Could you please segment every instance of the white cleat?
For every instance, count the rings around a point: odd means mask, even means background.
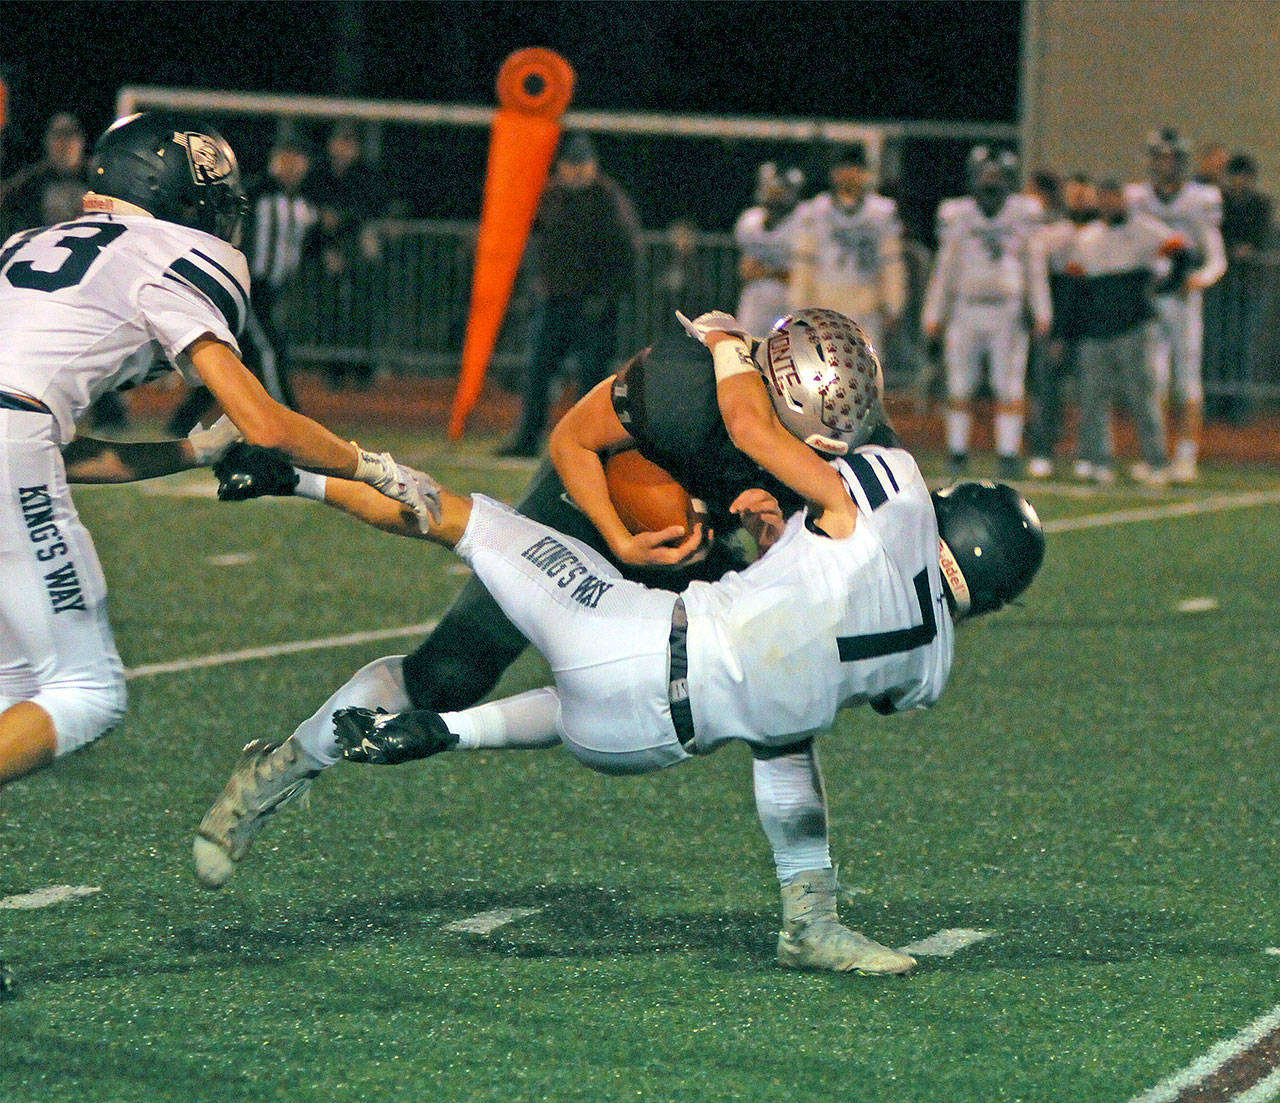
[[[877,975],[905,974],[917,964],[913,957],[875,942],[841,924],[836,914],[836,882],[834,869],[805,871],[782,889],[783,928],[778,937],[777,954],[779,963],[786,968]]]
[[[1185,459],[1176,459],[1170,464],[1169,473],[1170,480],[1176,484],[1187,484],[1196,482],[1198,478],[1198,472],[1196,460]]]
[[[1164,487],[1168,485],[1170,477],[1168,469],[1164,467],[1158,467],[1142,462],[1137,462],[1130,469],[1130,475],[1133,481],[1146,486],[1156,488]]]
[[[222,793],[205,815],[199,827],[193,846],[197,879],[203,887],[213,890],[222,888],[233,874],[237,863],[242,860],[266,820],[281,808],[304,795],[320,771],[309,764],[293,738],[281,744],[258,740],[246,745]]]
[[[1046,479],[1052,477],[1054,470],[1052,459],[1042,456],[1034,456],[1029,459],[1027,466],[1027,475],[1033,479]]]

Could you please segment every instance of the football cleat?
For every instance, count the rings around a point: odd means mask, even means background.
[[[393,765],[428,757],[456,746],[459,738],[449,730],[439,714],[425,709],[395,713],[356,707],[349,707],[335,711],[333,719],[336,737],[347,760],[359,763]]]
[[[1169,480],[1176,484],[1187,484],[1196,482],[1198,478],[1198,470],[1196,460],[1187,458],[1181,457],[1176,459],[1169,465]]]
[[[1168,469],[1162,466],[1154,466],[1142,461],[1132,464],[1129,474],[1132,480],[1140,484],[1155,488],[1166,486],[1169,481],[1169,474]]]
[[[780,965],[787,968],[873,975],[890,975],[906,973],[916,966],[916,960],[909,955],[880,944],[840,923],[836,910],[836,875],[833,869],[805,871],[782,889],[783,927],[778,936],[777,957]]]
[[[242,860],[267,819],[289,803],[303,796],[320,770],[308,763],[297,743],[291,738],[280,745],[259,739],[246,745],[222,793],[205,815],[198,829],[193,846],[197,879],[201,885],[212,890],[220,889],[231,877],[238,862]]]
[[[1028,461],[1027,472],[1031,479],[1043,479],[1051,477],[1054,472],[1052,459],[1042,456],[1034,456]]]

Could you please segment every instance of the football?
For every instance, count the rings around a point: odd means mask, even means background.
[[[706,505],[692,497],[666,470],[644,457],[635,448],[610,455],[605,464],[605,474],[611,500],[625,526],[633,534],[681,525],[687,532],[695,521],[706,523]]]

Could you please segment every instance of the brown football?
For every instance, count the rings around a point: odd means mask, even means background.
[[[705,507],[691,496],[666,470],[644,457],[635,448],[610,455],[605,464],[605,474],[611,500],[625,526],[633,534],[680,525],[687,531],[696,519],[706,522]]]

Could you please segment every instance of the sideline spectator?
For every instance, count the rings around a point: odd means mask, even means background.
[[[1141,459],[1130,471],[1134,480],[1154,486],[1168,482],[1165,430],[1155,378],[1143,353],[1147,323],[1152,314],[1151,291],[1155,271],[1163,262],[1171,262],[1175,279],[1190,265],[1186,239],[1161,222],[1141,212],[1130,212],[1122,183],[1106,179],[1097,190],[1099,217],[1081,229],[1070,249],[1068,272],[1080,278],[1078,365],[1080,382],[1080,419],[1076,475],[1106,485],[1115,481],[1111,412],[1113,393],[1118,386],[1137,425]]]
[[[1197,152],[1197,170],[1194,178],[1195,182],[1220,188],[1223,184],[1229,158],[1225,146],[1218,142],[1207,142],[1201,144]]]
[[[1062,188],[1063,206],[1040,233],[1047,264],[1052,314],[1051,328],[1048,337],[1033,343],[1029,373],[1031,396],[1026,434],[1027,447],[1030,455],[1027,471],[1032,478],[1047,478],[1053,474],[1053,456],[1062,436],[1063,420],[1062,390],[1067,377],[1074,371],[1078,330],[1078,278],[1068,272],[1072,247],[1082,227],[1098,216],[1096,187],[1085,173],[1070,176]]]
[[[1030,197],[1015,195],[1017,160],[1011,153],[994,153],[979,145],[970,155],[970,197],[945,200],[939,208],[940,248],[926,294],[921,323],[927,342],[944,340],[948,398],[946,433],[950,472],[957,477],[967,470],[975,395],[985,359],[995,400],[994,430],[998,478],[1007,479],[1022,475],[1021,445],[1025,412],[1025,383],[1030,315],[1037,338],[1047,336],[1052,315],[1042,244],[1036,233],[1041,205]]]
[[[1220,279],[1227,265],[1220,230],[1222,197],[1217,187],[1187,179],[1188,146],[1175,129],[1165,128],[1148,137],[1150,182],[1130,185],[1127,194],[1130,210],[1149,214],[1183,236],[1195,253],[1199,264],[1193,270],[1167,274],[1158,280],[1155,299],[1156,315],[1149,334],[1148,352],[1161,397],[1175,415],[1172,425],[1173,450],[1170,474],[1173,481],[1183,483],[1195,481],[1203,415],[1203,291]]]
[[[830,189],[799,205],[788,224],[793,235],[790,299],[792,308],[827,308],[855,318],[877,350],[881,349],[887,336],[893,332],[906,304],[906,271],[903,259],[902,228],[895,201],[871,190],[872,174],[865,145],[859,142],[834,152],[829,174]]]
[[[1252,360],[1267,300],[1267,287],[1255,259],[1270,245],[1272,201],[1257,189],[1257,167],[1252,157],[1239,152],[1227,161],[1223,201],[1222,233],[1227,260],[1226,277],[1206,293],[1206,375],[1211,371],[1220,391],[1207,399],[1206,415],[1240,425],[1248,418],[1251,406],[1246,390],[1251,376]],[[1210,309],[1210,295],[1215,301]]]
[[[320,293],[327,309],[325,342],[367,350],[371,344],[372,313],[370,306],[369,268],[379,257],[379,242],[368,223],[388,214],[390,194],[382,172],[364,158],[359,133],[352,122],[339,122],[328,139],[326,160],[320,165],[309,188],[319,214],[311,248],[318,256],[321,268]],[[325,373],[334,390],[350,385],[364,388],[372,381],[373,367],[367,358],[332,362]]]
[[[616,181],[600,171],[595,147],[587,133],[566,134],[533,226],[529,249],[536,303],[532,324],[531,348],[522,383],[523,408],[516,434],[497,451],[502,456],[536,456],[547,423],[550,385],[565,358],[572,354],[577,360],[580,394],[584,394],[606,376],[616,346],[620,301],[633,285],[639,250],[640,225],[630,198]]]
[[[292,131],[282,131],[271,149],[265,176],[250,184],[248,191],[253,198],[243,244],[251,275],[252,300],[240,342],[244,363],[263,383],[271,398],[296,411],[298,405],[288,376],[285,332],[276,319],[300,266],[305,238],[318,218],[314,204],[302,191],[312,163],[307,145]],[[214,401],[207,387],[195,388],[170,419],[169,430],[175,436],[185,436]]]
[[[795,209],[804,178],[800,170],[794,168],[781,172],[772,161],[759,166],[754,205],[743,211],[736,221],[733,234],[739,253],[738,272],[741,288],[736,315],[748,333],[759,336],[768,332],[774,321],[789,311],[788,278],[791,248],[788,218]]]
[[[76,219],[83,213],[82,199],[89,186],[85,134],[78,118],[71,113],[60,112],[50,118],[44,136],[44,156],[42,160],[16,173],[0,186],[0,242],[20,231]],[[91,408],[90,423],[98,428],[122,429],[128,425],[127,410],[119,395],[109,390]]]

